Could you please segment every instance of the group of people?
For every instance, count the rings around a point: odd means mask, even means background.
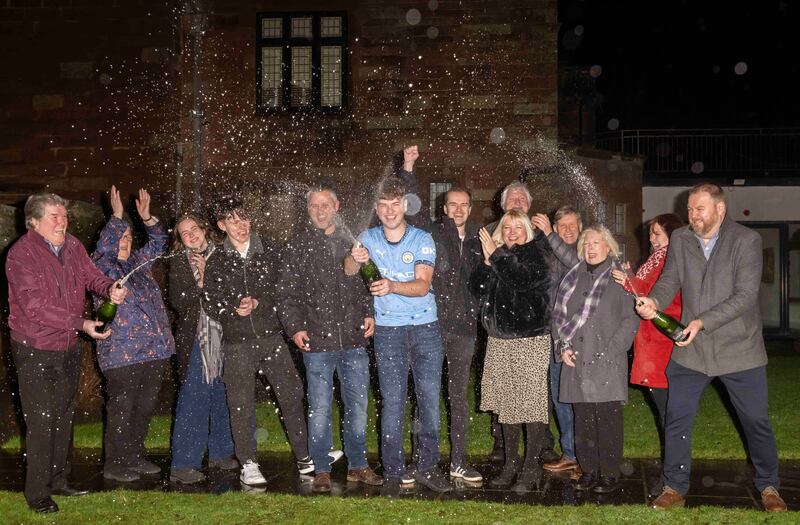
[[[112,214],[91,257],[67,229],[66,201],[51,193],[31,196],[24,207],[28,232],[12,247],[7,260],[12,348],[27,431],[26,501],[37,513],[59,510],[51,495],[81,495],[67,483],[73,410],[79,372],[78,330],[94,338],[107,392],[104,477],[125,483],[162,470],[145,457],[144,441],[167,360],[176,353],[180,383],[173,428],[170,481],[189,484],[205,480],[202,465],[207,453],[207,468],[239,469],[242,484],[265,485],[256,454],[256,379],[263,375],[275,394],[300,474],[313,474],[313,491],[331,491],[331,464],[346,455],[348,481],[382,486],[388,496],[415,482],[439,493],[451,490],[451,479],[480,483],[484,476],[467,462],[468,392],[475,352],[485,332],[485,353],[480,380],[480,409],[493,413],[494,458],[503,462],[502,470],[487,483],[523,492],[538,486],[544,470],[570,473],[576,490],[609,493],[618,489],[623,447],[623,407],[628,395],[628,349],[635,347],[630,382],[647,388],[657,409],[664,450],[663,478],[654,508],[682,506],[689,484],[692,426],[701,393],[714,376],[722,379],[738,412],[756,472],[755,482],[767,510],[786,510],[778,493],[777,452],[767,413],[766,360],[757,300],[761,265],[760,236],[726,217],[725,193],[715,184],[698,185],[689,192],[689,228],[673,215],[659,215],[649,223],[652,254],[633,276],[620,257],[615,237],[600,223],[583,228],[579,211],[562,206],[551,221],[545,214],[529,215],[532,198],[525,184],[513,182],[501,193],[502,219],[479,230],[470,221],[471,193],[455,186],[445,194],[442,218],[433,223],[423,214],[407,215],[406,194],[419,191],[414,169],[419,153],[414,145],[403,151],[398,172],[381,183],[374,208],[378,223],[352,240],[337,225],[340,203],[333,187],[322,185],[307,191],[308,222],[279,250],[252,230],[250,211],[236,198],[219,199],[212,211],[218,231],[198,214],[182,215],[174,224],[167,301],[175,315],[174,332],[152,263],[168,252],[168,230],[150,211],[150,194],[140,189],[135,207],[149,237],[145,246],[133,249],[133,228],[115,186],[110,191]],[[373,350],[380,391],[381,477],[368,465],[366,443],[367,407],[370,390],[370,346]],[[446,372],[450,446],[449,479],[439,468],[440,391]],[[647,321],[660,309],[683,320],[688,338],[675,347]],[[100,332],[101,322],[84,317],[84,294],[88,289],[98,304],[110,299],[118,308],[110,330]],[[410,370],[413,385],[413,460],[407,466],[403,445]],[[343,405],[343,451],[333,450],[334,375]],[[548,421],[556,412],[562,453],[556,455]],[[298,348],[305,368],[305,390],[289,344]],[[364,264],[376,265],[381,276],[361,279]]]

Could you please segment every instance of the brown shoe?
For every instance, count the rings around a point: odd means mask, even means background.
[[[543,464],[543,469],[548,471],[555,472],[560,472],[574,469],[578,466],[578,462],[573,459],[569,459],[563,456],[557,460],[558,461]]]
[[[359,482],[373,486],[380,486],[384,484],[384,479],[376,474],[369,466],[355,470],[348,470],[347,477],[347,482]]]
[[[578,481],[581,477],[583,474],[583,472],[579,464],[574,469],[570,475],[570,480],[574,481]]]
[[[787,511],[787,505],[774,487],[771,486],[764,489],[761,494],[762,498],[762,503],[764,506],[764,510],[768,512],[782,512]]]
[[[676,507],[683,507],[685,504],[685,498],[676,491],[670,487],[665,485],[660,495],[656,499],[651,502],[651,508],[659,510],[664,510]]]
[[[331,478],[329,472],[321,472],[316,474],[312,486],[312,492],[330,492],[331,488]]]

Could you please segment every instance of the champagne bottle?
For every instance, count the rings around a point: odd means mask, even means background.
[[[651,320],[658,330],[675,342],[682,342],[686,340],[689,334],[682,334],[686,327],[673,317],[661,311],[657,311],[655,317]]]
[[[361,266],[360,270],[360,274],[362,278],[367,286],[371,285],[373,282],[383,279],[377,266],[370,257],[369,260]],[[363,247],[363,244],[359,243],[358,244],[359,247]]]
[[[99,322],[100,320],[103,324],[97,328],[98,333],[103,333],[109,329],[115,317],[117,309],[117,305],[109,300],[107,300],[98,308],[96,317]],[[121,288],[120,282],[115,284],[116,288]]]
[[[675,342],[682,342],[689,337],[681,332],[686,328],[677,320],[662,311],[656,311],[656,316],[651,320],[658,330],[666,336]],[[625,281],[628,286],[629,291],[633,292],[638,301],[639,294],[634,285],[635,281],[633,276],[628,266],[623,266],[621,262],[617,256],[612,256],[612,263],[617,269],[625,274]]]
[[[367,285],[368,286],[374,282],[383,279],[378,268],[371,258],[361,266],[360,271],[362,278]]]

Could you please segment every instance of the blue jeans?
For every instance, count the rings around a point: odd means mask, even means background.
[[[208,447],[209,459],[214,460],[233,457],[234,451],[225,386],[221,378],[217,378],[210,385],[203,381],[202,359],[199,343],[196,339],[189,359],[185,381],[180,387],[172,438],[172,470],[195,469],[201,468],[204,452]]]
[[[440,394],[443,357],[443,345],[438,322],[421,325],[393,327],[376,326],[374,344],[382,401],[381,424],[381,448],[385,477],[389,479],[401,477],[405,468],[405,457],[403,447],[404,426],[409,367],[412,374],[416,399],[418,421],[414,422],[417,449],[415,455],[417,471],[422,472],[435,468],[439,461]]]
[[[315,473],[330,472],[330,458],[328,454],[332,447],[332,409],[334,382],[334,372],[338,375],[344,405],[343,432],[345,453],[348,460],[348,468],[352,470],[362,469],[367,466],[366,431],[369,379],[369,358],[365,348],[360,347],[339,351],[302,353],[306,369],[308,410],[308,449],[315,466]]]
[[[558,400],[560,388],[560,379],[562,364],[555,361],[551,351],[551,359],[549,371],[550,392],[556,415],[560,434],[560,443],[563,456],[568,459],[575,460],[576,458],[574,439],[574,417],[572,404],[568,403],[563,403]]]

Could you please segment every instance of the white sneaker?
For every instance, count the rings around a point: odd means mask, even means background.
[[[300,474],[309,474],[315,472],[315,467],[313,461],[310,456],[306,456],[306,457],[302,459],[297,461],[297,467]],[[331,450],[328,454],[330,458],[329,464],[331,465],[343,457],[344,455],[343,451],[339,450]]]
[[[266,485],[267,481],[263,476],[257,463],[248,459],[242,467],[240,477],[240,481],[245,484],[251,486],[257,486]]]
[[[462,466],[451,466],[450,471],[450,475],[451,479],[455,479],[460,478],[468,482],[479,482],[483,480],[482,475],[476,470],[468,465]]]

